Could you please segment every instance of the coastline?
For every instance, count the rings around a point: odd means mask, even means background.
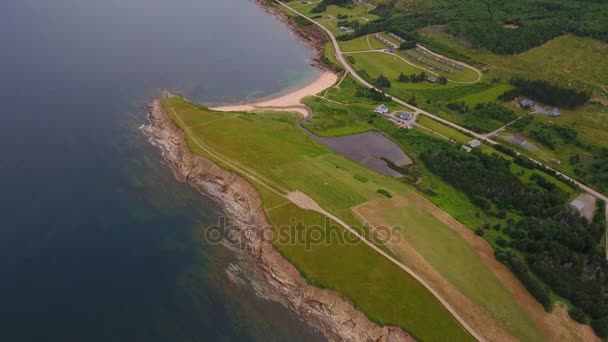
[[[311,82],[303,86],[285,94],[266,100],[250,103],[220,106],[209,108],[213,110],[226,112],[235,111],[252,111],[265,108],[284,109],[291,109],[299,112],[306,116],[308,115],[308,110],[301,104],[301,100],[306,97],[315,95],[333,86],[338,80],[338,76],[330,71],[324,71],[321,75]]]
[[[160,149],[163,159],[170,167],[178,180],[187,182],[202,194],[219,203],[230,222],[230,229],[225,232],[229,238],[237,236],[241,245],[239,250],[246,267],[229,267],[227,272],[230,279],[240,280],[240,273],[257,286],[253,286],[260,295],[281,304],[294,312],[303,320],[320,331],[330,340],[359,341],[416,341],[400,328],[389,326],[380,327],[371,321],[338,293],[309,285],[293,265],[286,260],[262,235],[262,228],[271,225],[265,213],[262,201],[256,189],[243,178],[234,173],[223,169],[211,161],[190,151],[183,132],[171,121],[160,101],[157,100],[147,107],[149,124],[141,128],[152,145]]]

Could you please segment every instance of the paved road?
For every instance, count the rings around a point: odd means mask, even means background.
[[[372,85],[360,76],[350,65],[346,60],[334,35],[330,30],[296,10],[291,8],[281,1],[277,0],[278,3],[293,12],[306,19],[324,31],[330,39],[336,52],[336,57],[348,73],[360,84],[366,87],[375,89],[379,91],[384,91]],[[395,97],[391,96],[393,101],[411,110],[416,114],[422,114],[453,128],[472,136],[479,140],[491,145],[498,145],[499,143],[492,139],[482,134],[477,133],[424,110],[409,104]],[[607,196],[572,178],[558,171],[553,169],[534,159],[530,158],[531,160],[539,165],[543,165],[557,174],[571,181],[581,189],[608,203],[608,196]]]

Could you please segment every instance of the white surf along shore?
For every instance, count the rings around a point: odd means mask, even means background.
[[[311,82],[289,93],[267,100],[245,104],[229,105],[209,108],[212,110],[227,112],[247,112],[265,109],[286,109],[296,111],[305,116],[308,115],[308,110],[306,110],[301,102],[306,97],[313,96],[333,86],[338,80],[338,76],[332,72],[324,71],[321,75]]]

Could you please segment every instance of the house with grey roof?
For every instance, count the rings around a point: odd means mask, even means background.
[[[548,113],[549,117],[550,116],[556,117],[561,115],[561,113],[559,109],[558,108],[555,108],[551,109]]]
[[[401,111],[403,112],[399,112],[399,118],[408,121],[410,121],[413,117],[414,116],[413,113],[405,111]]]
[[[580,214],[585,207],[585,203],[580,200],[576,199],[569,204],[569,207],[573,210],[578,211]]]
[[[481,143],[479,140],[475,139],[470,141],[465,145],[467,145],[473,149],[478,147],[482,144]]]
[[[534,106],[534,101],[530,100],[532,99],[525,98],[520,101],[520,106],[523,108],[530,108]]]
[[[375,112],[380,114],[384,114],[388,113],[388,107],[385,105],[383,104],[379,106],[375,109]]]

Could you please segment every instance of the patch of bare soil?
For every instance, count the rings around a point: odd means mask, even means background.
[[[358,215],[373,225],[386,225],[379,214],[383,210],[391,208],[401,208],[414,205],[420,207],[459,234],[473,249],[540,328],[549,341],[601,341],[589,326],[579,324],[570,318],[564,305],[558,303],[552,313],[546,313],[542,308],[510,270],[495,258],[493,249],[485,240],[474,234],[471,230],[443,211],[418,193],[412,192],[405,196],[387,200],[372,201],[361,205],[353,209]],[[414,263],[413,268],[447,298],[450,303],[466,318],[477,331],[492,340],[504,341],[513,339],[487,314],[477,307],[434,269],[406,242],[401,246],[388,246],[396,249],[395,253],[406,253],[406,263]],[[474,318],[470,315],[480,315]]]
[[[596,96],[590,99],[591,102],[599,103],[607,107],[608,107],[608,98],[607,98],[603,96]]]
[[[596,208],[596,197],[588,193],[582,193],[575,198],[575,200],[578,200],[584,203],[584,207],[581,211],[580,213],[586,218],[590,221],[592,220],[595,214]]]

